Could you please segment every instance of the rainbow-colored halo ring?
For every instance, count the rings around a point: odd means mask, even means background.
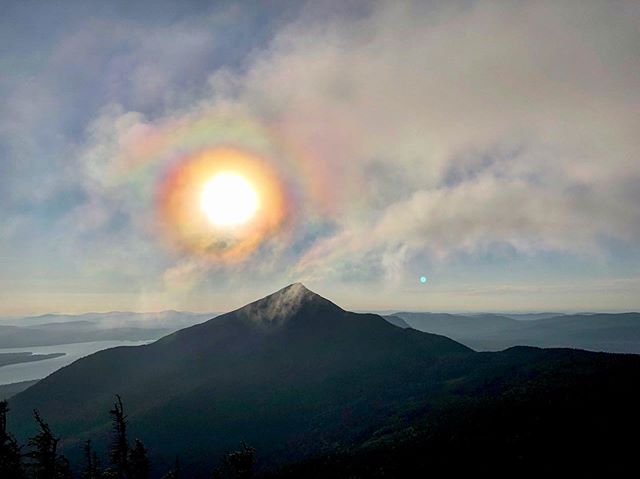
[[[277,173],[265,159],[251,152],[233,147],[220,147],[195,152],[180,159],[164,176],[160,183],[157,204],[165,237],[174,248],[217,261],[238,261],[246,258],[267,238],[279,231],[287,215],[284,188]],[[213,223],[201,206],[203,192],[210,181],[222,174],[238,175],[251,185],[257,198],[258,204],[253,216],[241,224],[225,225]]]

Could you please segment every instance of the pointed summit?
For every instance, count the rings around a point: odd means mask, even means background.
[[[305,287],[303,283],[297,282],[289,285],[269,295],[263,299],[273,298],[277,297],[289,301],[300,303],[317,300],[329,301],[328,300]]]
[[[29,436],[33,408],[42,411],[56,429],[66,429],[69,438],[79,445],[81,440],[96,431],[107,431],[110,425],[104,413],[116,393],[126,397],[137,426],[150,437],[157,438],[159,456],[171,462],[177,453],[186,458],[196,445],[205,457],[220,456],[239,438],[245,437],[271,455],[280,444],[287,451],[303,437],[305,451],[317,450],[319,438],[332,442],[339,441],[338,431],[359,430],[361,418],[367,418],[380,407],[380,399],[389,394],[411,397],[422,392],[415,387],[439,383],[423,376],[441,357],[473,353],[467,347],[443,337],[398,328],[377,315],[352,313],[344,310],[299,283],[295,283],[244,307],[176,332],[146,346],[113,348],[80,359],[40,381],[16,397],[12,413],[22,438]],[[386,412],[379,412],[378,418],[386,417]],[[210,433],[225,430],[225,434]]]
[[[264,324],[275,325],[283,324],[295,316],[305,313],[310,313],[320,308],[337,312],[343,312],[341,308],[328,300],[306,288],[302,283],[298,282],[287,286],[261,299],[247,305],[234,312],[238,315]]]
[[[272,296],[280,294],[292,294],[290,293],[298,294],[318,295],[305,287],[303,283],[299,282],[295,282],[285,287],[268,296]]]

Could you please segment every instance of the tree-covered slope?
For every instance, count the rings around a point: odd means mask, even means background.
[[[270,478],[384,478],[464,476],[493,477],[629,477],[636,468],[637,431],[640,426],[640,412],[637,407],[640,396],[640,357],[570,350],[547,350],[517,347],[498,353],[479,353],[466,360],[454,361],[448,374],[457,372],[440,394],[408,402],[398,409],[396,417],[361,441],[297,464],[284,466],[266,475]]]
[[[208,470],[222,452],[243,440],[253,445],[270,461],[291,461],[364,437],[409,397],[440,386],[426,373],[446,358],[474,354],[470,349],[445,337],[395,327],[377,315],[351,313],[296,284],[238,310],[172,334],[150,345],[106,350],[82,359],[42,380],[12,400],[12,429],[22,437],[29,434],[31,409],[37,408],[56,432],[65,438],[66,447],[72,449],[82,440],[91,437],[100,445],[108,428],[106,413],[116,393],[125,399],[133,435],[143,438],[158,463],[172,462],[178,453],[187,467]]]

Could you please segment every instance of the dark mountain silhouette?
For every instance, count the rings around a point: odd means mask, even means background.
[[[297,283],[245,307],[167,336],[152,344],[139,347],[120,347],[96,353],[61,369],[12,399],[12,428],[22,438],[31,433],[30,412],[36,407],[56,432],[65,438],[68,449],[88,438],[94,438],[98,444],[108,429],[108,418],[104,416],[117,392],[125,399],[134,436],[142,438],[158,463],[171,464],[178,453],[184,465],[213,462],[225,450],[245,440],[274,461],[287,461],[331,448],[337,443],[351,440],[365,434],[383,418],[392,415],[396,404],[426,388],[424,372],[446,358],[472,354],[472,350],[445,337],[395,327],[378,315],[349,313]]]
[[[423,401],[409,401],[398,408],[395,417],[362,441],[299,463],[281,467],[267,478],[319,478],[491,477],[495,478],[586,477],[629,477],[635,473],[640,415],[637,405],[640,395],[640,357],[633,355],[618,355],[566,349],[542,349],[526,347],[515,347],[498,353],[478,353],[441,365],[440,374],[448,378],[445,388],[427,395]]]
[[[257,449],[261,469],[272,468],[274,477],[410,477],[417,472],[439,473],[478,472],[501,474],[561,471],[618,474],[634,463],[635,434],[640,426],[640,357],[594,353],[564,349],[548,350],[520,347],[497,353],[478,353],[446,337],[397,327],[378,315],[350,313],[297,283],[240,309],[170,335],[148,345],[109,349],[81,359],[46,378],[11,399],[10,429],[22,439],[33,433],[31,415],[35,408],[64,440],[64,454],[78,464],[84,440],[92,438],[98,450],[105,450],[109,425],[107,414],[116,393],[126,401],[130,435],[143,440],[157,472],[169,469],[178,455],[186,477],[208,477],[222,454],[244,441]]]
[[[35,384],[38,380],[28,380],[14,383],[4,384],[0,385],[0,398],[4,399],[8,399],[17,394],[25,390],[29,387]]]
[[[536,317],[529,314],[526,320],[518,320],[505,316],[485,313],[469,316],[440,313],[408,313],[400,312],[393,315],[405,320],[410,326],[421,331],[444,335],[478,350],[499,350],[518,345],[525,345],[539,347],[569,347],[597,351],[628,353],[640,353],[640,313],[627,313],[609,314],[599,313],[577,314],[567,314],[548,317],[545,313]]]

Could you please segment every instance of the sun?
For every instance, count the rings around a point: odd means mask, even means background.
[[[259,198],[255,188],[246,178],[236,173],[227,171],[218,173],[205,183],[200,196],[200,206],[202,211],[213,225],[221,227],[229,227],[238,226],[246,223],[254,217],[260,206]]]
[[[246,259],[265,241],[275,241],[279,234],[285,232],[292,209],[288,201],[287,189],[279,171],[271,165],[269,159],[258,156],[251,152],[236,148],[222,147],[193,152],[176,161],[164,174],[158,185],[156,200],[159,230],[167,241],[167,245],[179,252],[197,255],[214,262],[237,262]]]

